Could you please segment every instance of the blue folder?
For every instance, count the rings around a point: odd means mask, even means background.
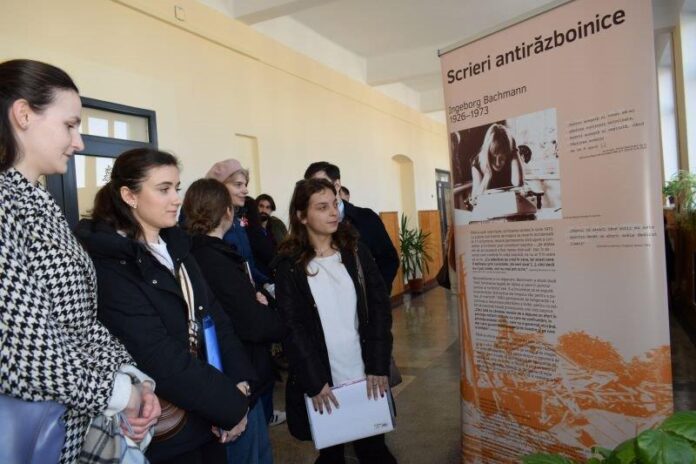
[[[206,354],[208,363],[222,372],[223,371],[220,351],[217,338],[215,325],[214,321],[210,315],[205,315],[202,320],[203,326],[203,335]]]

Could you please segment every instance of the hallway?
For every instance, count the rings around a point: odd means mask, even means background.
[[[403,377],[403,383],[394,389],[397,414],[395,431],[387,435],[387,443],[400,464],[445,463],[458,462],[460,441],[459,362],[458,321],[456,297],[447,290],[436,288],[416,298],[408,299],[393,311],[394,357]],[[275,464],[312,464],[317,454],[311,442],[299,442],[290,436],[286,424],[270,428]],[[282,384],[278,383],[274,394],[276,409],[283,409],[284,395]],[[347,463],[357,463],[357,459],[348,458]]]

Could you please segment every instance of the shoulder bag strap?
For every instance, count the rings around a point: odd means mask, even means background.
[[[195,317],[195,304],[193,288],[187,271],[184,265],[182,264],[177,275],[186,304],[187,308],[188,326],[188,339],[190,352],[196,355],[198,354],[199,344],[199,325]]]

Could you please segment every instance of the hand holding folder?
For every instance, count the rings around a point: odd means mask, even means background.
[[[332,413],[332,403],[335,409],[337,409],[340,407],[338,401],[333,393],[332,389],[327,382],[324,386],[318,395],[310,398],[313,407],[315,412],[319,412],[319,414],[323,414],[325,408],[329,415]]]
[[[338,444],[354,441],[359,439],[392,431],[395,425],[390,391],[383,397],[378,395],[369,400],[367,396],[367,386],[365,378],[361,380],[333,387],[331,391],[339,406],[329,414],[323,414],[314,410],[314,405],[311,398],[305,395],[305,400],[313,439],[316,449],[321,449]]]

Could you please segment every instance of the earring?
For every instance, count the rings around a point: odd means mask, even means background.
[[[134,209],[137,209],[137,204],[135,203],[129,203],[129,206]]]

